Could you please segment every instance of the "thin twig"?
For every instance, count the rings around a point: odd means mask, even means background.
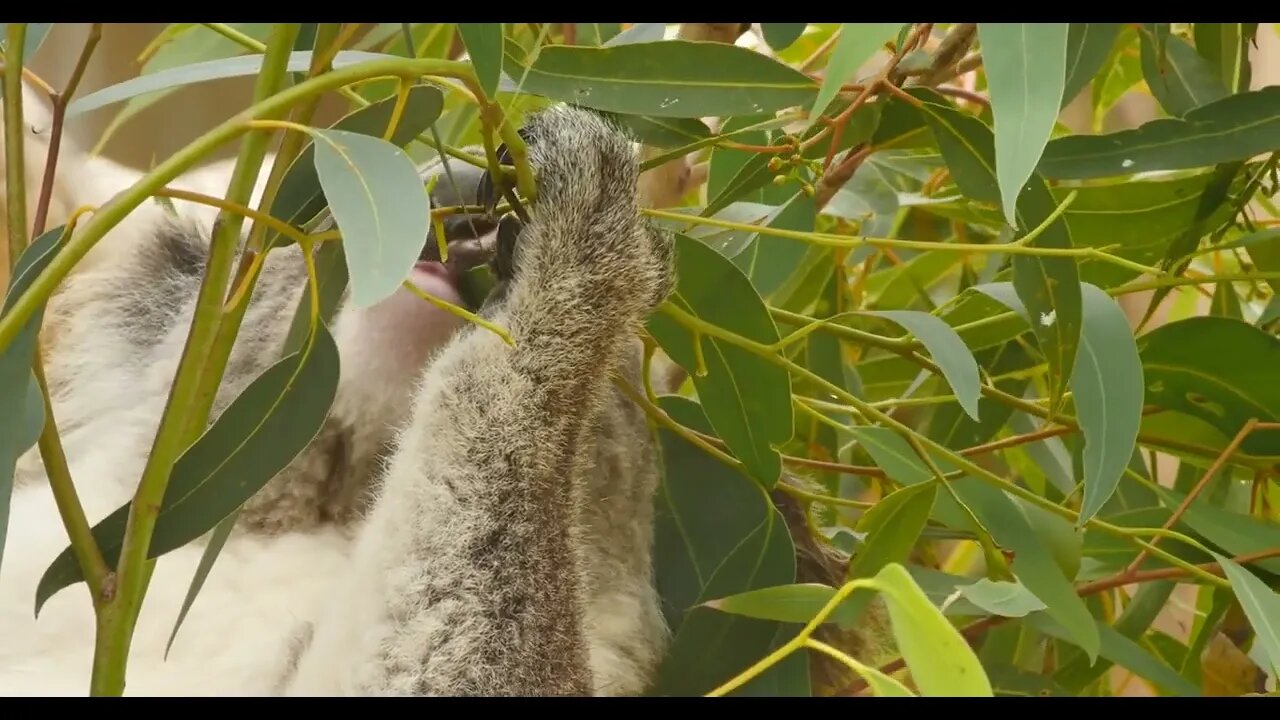
[[[1179,521],[1207,484],[1221,469],[1228,459],[1254,430],[1259,420],[1253,418],[1246,422],[1230,443],[1228,444],[1162,527],[1163,530],[1169,530]],[[1148,556],[1148,552],[1145,547],[1123,572],[1128,576],[1132,577]],[[1158,543],[1159,535],[1152,540],[1152,546]]]
[[[52,108],[51,137],[43,179],[31,237],[37,237],[44,232],[54,183],[66,111],[69,103],[84,75],[90,58],[101,38],[102,23],[93,23],[90,28],[77,63],[64,89],[59,93],[50,93]]]

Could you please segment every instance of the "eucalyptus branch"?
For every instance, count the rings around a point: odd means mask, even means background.
[[[929,87],[938,84],[944,77],[953,76],[955,66],[971,48],[977,34],[977,23],[956,23],[940,43],[927,70],[910,84]]]
[[[43,338],[37,341],[32,366],[44,408],[44,423],[38,441],[38,447],[54,500],[95,609],[105,602],[104,590],[111,572],[95,539],[76,489],[58,430],[55,411],[44,366]],[[49,142],[40,195],[37,202],[32,238],[43,234],[49,210],[59,154],[67,104],[80,83],[93,51],[101,37],[101,24],[95,23],[90,26],[80,57],[64,89],[49,94],[53,105]],[[59,242],[64,244],[74,231],[82,214],[94,211],[90,206],[76,209],[67,220]],[[20,193],[25,199],[25,188],[20,186]]]
[[[14,266],[27,245],[27,222],[26,215],[24,131],[26,127],[23,109],[23,52],[27,28],[25,23],[8,23],[6,30],[7,54],[5,60],[3,84],[5,98],[4,105],[4,136],[6,167],[6,197],[8,221],[8,248],[10,269]],[[0,353],[8,346],[6,342],[0,345]]]
[[[204,428],[231,344],[219,332],[221,305],[239,240],[242,217],[223,210],[215,224],[205,275],[200,289],[189,335],[151,451],[131,505],[117,571],[117,593],[98,613],[98,639],[93,666],[92,691],[94,695],[118,695],[123,693],[127,663],[137,611],[143,598],[150,573],[148,550],[173,464],[188,445]],[[259,105],[276,94],[286,78],[288,57],[299,29],[298,24],[282,24],[274,27],[254,93]],[[243,205],[249,200],[266,151],[267,135],[255,132],[244,139],[228,190],[227,200]]]

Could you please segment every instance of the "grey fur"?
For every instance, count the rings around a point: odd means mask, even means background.
[[[612,385],[617,374],[640,386],[640,349],[634,330],[672,288],[674,258],[670,238],[650,227],[638,212],[638,166],[631,140],[594,113],[558,106],[529,118],[530,159],[538,178],[539,198],[516,246],[510,287],[481,313],[511,331],[516,347],[473,325],[460,330],[427,364],[416,388],[404,388],[403,401],[384,406],[342,388],[327,424],[313,443],[244,507],[238,532],[273,534],[341,523],[355,536],[353,576],[336,581],[331,612],[303,627],[281,691],[290,694],[540,695],[641,693],[647,686],[662,655],[665,633],[651,576],[652,496],[658,483],[657,452],[643,414]],[[86,308],[69,321],[58,356],[76,367],[51,368],[56,393],[65,398],[84,377],[141,391],[139,404],[158,407],[167,393],[189,324],[209,238],[206,229],[175,221],[122,262],[79,278],[58,301],[60,308]],[[297,246],[270,254],[218,393],[215,414],[277,358],[306,279]],[[86,418],[59,417],[65,431]]]

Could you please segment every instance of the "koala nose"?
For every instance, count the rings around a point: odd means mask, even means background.
[[[445,243],[448,247],[450,264],[466,269],[485,262],[489,254],[479,240],[496,230],[497,220],[485,208],[470,212],[460,212],[444,216],[439,224],[432,223],[422,250],[421,260],[441,261],[437,231],[442,228],[445,235]],[[460,161],[449,161],[447,173],[442,162],[437,162],[422,173],[424,183],[432,184],[431,203],[433,208],[456,207],[488,208],[484,195],[488,182],[488,170]]]

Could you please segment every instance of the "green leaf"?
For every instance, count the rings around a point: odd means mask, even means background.
[[[762,297],[768,298],[794,274],[797,267],[809,249],[806,243],[792,239],[756,233],[749,238],[747,249],[733,257],[733,262],[749,277],[753,285]],[[816,204],[813,198],[802,192],[796,192],[789,200],[763,220],[762,225],[769,228],[803,232],[813,232],[815,228]]]
[[[901,326],[922,343],[942,371],[962,407],[973,420],[979,421],[978,403],[981,383],[978,365],[972,354],[953,329],[940,319],[928,313],[920,311],[908,311],[884,310],[880,311],[865,311],[864,314],[886,318]]]
[[[1032,176],[1051,134],[1063,101],[1069,27],[1067,23],[979,23],[978,28],[994,121],[996,169],[1005,217],[1011,226],[1020,228],[1016,217],[1019,194]],[[1035,226],[1020,227],[1025,232]]]
[[[148,93],[225,78],[253,76],[260,73],[263,57],[260,53],[193,63],[137,77],[106,87],[73,100],[68,106],[66,115],[67,119]],[[396,56],[358,51],[341,51],[332,60],[333,69],[379,60],[386,60]],[[312,51],[295,51],[290,53],[285,69],[290,72],[306,72],[310,67]]]
[[[704,606],[710,600],[795,582],[795,551],[784,520],[758,484],[666,429],[657,430],[662,450],[664,473],[656,502],[654,552],[656,585],[672,637],[651,694],[661,696],[704,695],[735,676],[774,649],[781,626],[774,622],[732,615]],[[785,683],[796,665],[806,667],[806,657],[799,652],[733,694],[740,695],[808,695],[808,677],[799,685]],[[711,428],[696,402],[669,395],[660,399],[660,405],[675,421],[704,433]]]
[[[992,697],[993,692],[984,670],[966,640],[931,602],[902,565],[895,563],[885,566],[874,578],[885,599],[898,648],[923,696],[952,697]]]
[[[969,512],[976,518],[977,529],[989,533],[1000,546],[1013,551],[1012,571],[1019,580],[1048,606],[1048,612],[1071,629],[1074,642],[1096,656],[1098,639],[1092,618],[1071,582],[1075,574],[1071,557],[1065,557],[1067,550],[1059,547],[1058,536],[1073,536],[1070,524],[1060,517],[1016,502],[1001,490],[973,477],[962,477],[949,483],[968,509],[960,507],[949,493],[940,493],[935,501],[934,515],[948,526],[957,529],[973,529],[975,521],[969,519]],[[861,426],[849,430],[894,483],[913,484],[933,481],[933,475],[902,437],[889,428]],[[943,473],[957,469],[946,458],[933,456]]]
[[[1113,47],[1123,25],[1119,23],[1072,23],[1069,27],[1065,81],[1060,105],[1064,106],[1071,102],[1095,77],[1104,65]]]
[[[491,101],[495,97],[502,72],[503,60],[503,29],[501,23],[458,23],[457,28],[462,39],[473,67],[479,84]]]
[[[24,64],[32,58],[42,45],[52,27],[53,23],[28,23],[25,32],[22,56],[22,60]],[[7,23],[0,23],[0,50],[6,50],[7,36]]]
[[[1229,558],[1215,554],[1215,558],[1229,581],[1244,612],[1255,632],[1256,640],[1263,648],[1270,665],[1269,672],[1273,675],[1280,675],[1280,596],[1253,574]]]
[[[340,361],[336,344],[324,324],[317,324],[311,344],[301,352],[287,355],[253,380],[213,423],[175,462],[157,520],[147,557],[153,559],[181,547],[215,527],[279,473],[314,439],[325,421],[337,389]],[[36,595],[36,614],[51,595],[84,579],[70,546],[57,555],[39,582]],[[109,567],[117,564],[131,505],[125,504],[94,526],[93,534]]]
[[[7,348],[0,350],[0,560],[3,559],[8,528],[9,506],[17,460],[37,442],[44,422],[44,406],[32,369],[40,328],[43,324],[44,304],[26,322]],[[64,231],[64,225],[44,233],[29,244],[14,264],[1,316],[7,313],[51,261],[58,250],[58,243]]]
[[[703,408],[716,434],[743,464],[746,472],[770,489],[781,473],[781,458],[777,448],[792,438],[794,426],[790,373],[749,350],[723,340],[694,334],[671,316],[660,311],[649,318],[648,329],[674,362],[689,370]],[[676,238],[678,278],[671,304],[704,321],[758,343],[771,344],[778,342],[778,331],[763,301],[753,288],[748,278],[730,261],[701,242],[678,234]],[[697,342],[701,347],[701,357],[705,360],[706,374],[699,374]]]
[[[1034,318],[1031,324],[1049,367],[1051,407],[1057,409],[1073,371],[1082,325],[1082,301],[1078,270],[1072,258],[1019,255],[1013,256],[1013,283],[1019,297]],[[991,131],[976,117],[963,114],[944,104],[926,101],[922,108],[957,184],[965,195],[981,202],[994,202],[1004,184],[996,181],[996,164]],[[1029,229],[1040,225],[1054,213],[1056,206],[1053,196],[1044,180],[1033,174],[1031,181],[1022,188],[1017,207],[1018,227]],[[1058,217],[1030,244],[1034,247],[1064,249],[1074,246],[1065,219]]]
[[[574,23],[576,34],[574,44],[599,46],[617,35],[622,31],[619,23]]]
[[[296,226],[304,225],[326,207],[326,198],[317,174],[315,162],[315,143],[308,143],[290,165],[281,181],[270,210],[272,216]],[[403,147],[428,129],[439,116],[444,103],[443,94],[438,88],[428,85],[418,85],[410,88],[397,126],[390,139],[391,143]],[[350,113],[332,125],[330,129],[382,138],[392,118],[398,100],[394,95]],[[274,247],[280,247],[288,242],[269,229],[265,238]]]
[[[1114,493],[1132,456],[1141,422],[1144,396],[1143,387],[1143,368],[1128,320],[1114,299],[1095,286],[1084,284],[1082,290],[1084,317],[1075,370],[1070,382],[1077,418],[1085,438],[1084,468],[1084,500],[1077,524],[1078,529],[1098,513]],[[974,287],[1006,305],[1029,320],[1029,313],[1014,294],[1009,283],[995,283]]]
[[[994,581],[983,578],[974,583],[958,587],[962,596],[987,613],[1007,617],[1023,617],[1030,613],[1046,609],[1045,604],[1021,584],[1016,582]]]
[[[761,28],[766,42],[773,50],[778,51],[784,50],[801,37],[808,25],[807,23],[761,23]]]
[[[666,23],[637,23],[604,42],[604,46],[608,47],[627,44],[660,41],[665,37]]]
[[[542,48],[531,66],[514,68],[511,74],[523,78],[522,91],[590,108],[629,114],[693,118],[767,113],[810,102],[817,90],[815,83],[802,73],[778,61],[744,47],[719,43],[666,40],[596,48],[558,45]],[[517,67],[518,59],[508,55],[507,61]]]
[[[235,527],[239,514],[238,508],[217,524],[210,535],[183,602],[168,640],[165,653],[167,658],[177,634],[200,591],[220,552]]]
[[[1142,66],[1145,80],[1153,95],[1170,115],[1182,116],[1193,109],[1228,96],[1229,92],[1213,68],[1191,45],[1181,38],[1171,34],[1163,38],[1163,57],[1157,54],[1155,38],[1149,30],[1140,30]]]
[[[890,563],[905,563],[925,529],[938,493],[937,482],[928,482],[908,486],[895,491],[873,506],[859,521],[856,529],[867,537],[848,566],[847,579],[873,577]],[[841,606],[843,613],[839,620],[842,627],[849,627],[861,614],[871,600],[871,593],[856,590]]]
[[[751,618],[787,623],[806,624],[817,616],[836,594],[835,588],[817,583],[805,583],[774,586],[756,589],[725,597],[709,600],[702,604],[721,612]],[[850,601],[846,598],[826,617],[826,622],[845,624],[852,621],[856,616],[850,612]]]
[[[161,33],[169,37],[142,66],[139,74],[143,76],[196,63],[243,55],[250,51],[242,45],[200,24],[181,23],[168,26]],[[128,119],[177,90],[181,86],[175,86],[134,97],[113,117],[97,142],[97,147],[102,147],[106,142]],[[228,26],[260,41],[265,41],[270,32],[272,25],[268,23],[228,23]]]
[[[347,249],[346,257],[350,273],[351,302],[354,307],[370,307],[394,293],[407,278],[421,252],[430,228],[430,200],[414,163],[402,149],[379,138],[343,130],[313,130],[316,172]]]
[[[1142,584],[1112,626],[1117,633],[1132,641],[1139,641],[1164,609],[1176,584],[1170,581],[1157,581]],[[1058,668],[1053,675],[1054,681],[1074,693],[1078,693],[1103,675],[1113,666],[1113,662],[1105,656],[1094,663],[1084,652],[1074,648],[1062,648]]]
[[[1193,30],[1195,50],[1216,70],[1217,76],[1223,87],[1231,93],[1243,92],[1249,88],[1251,73],[1249,58],[1249,41],[1256,33],[1256,24],[1244,23],[1194,23]]]
[[[1258,90],[1240,93],[1194,108],[1180,118],[1164,118],[1153,120],[1133,129],[1101,135],[1077,134],[1051,140],[1045,150],[1038,170],[1047,178],[1057,180],[1085,179],[1159,171],[1198,168],[1248,159],[1280,148],[1280,86],[1269,86]]]
[[[1280,421],[1280,383],[1275,382],[1273,369],[1280,366],[1280,339],[1243,321],[1219,316],[1207,316],[1184,319],[1161,326],[1138,339],[1146,383],[1146,402],[1193,417],[1218,430],[1227,439],[1234,437],[1251,417],[1263,422]],[[1280,430],[1259,430],[1250,434],[1241,445],[1242,451],[1252,454],[1280,454]]]
[[[1202,495],[1187,507],[1182,517],[1182,522],[1212,543],[1235,555],[1243,555],[1267,551],[1280,547],[1280,526],[1272,522],[1265,522],[1246,514],[1215,505]],[[1157,491],[1166,507],[1173,508],[1181,507],[1187,494],[1171,488],[1158,487]],[[1280,576],[1280,558],[1271,557],[1255,561],[1251,564]]]
[[[694,118],[651,117],[647,116],[607,113],[611,119],[627,128],[640,142],[657,147],[679,147],[711,138],[710,130],[701,120]]]
[[[904,23],[844,23],[839,30],[840,34],[830,56],[822,85],[809,112],[809,117],[815,121],[822,114],[843,85],[854,79],[855,73],[884,45],[885,41],[893,37]]]
[[[1175,696],[1188,697],[1202,696],[1200,689],[1184,680],[1175,670],[1152,655],[1144,648],[1104,623],[1093,621],[1100,639],[1099,655],[1135,673]],[[1042,613],[1034,613],[1027,618],[1035,629],[1049,636],[1064,640],[1071,640],[1061,626]]]

